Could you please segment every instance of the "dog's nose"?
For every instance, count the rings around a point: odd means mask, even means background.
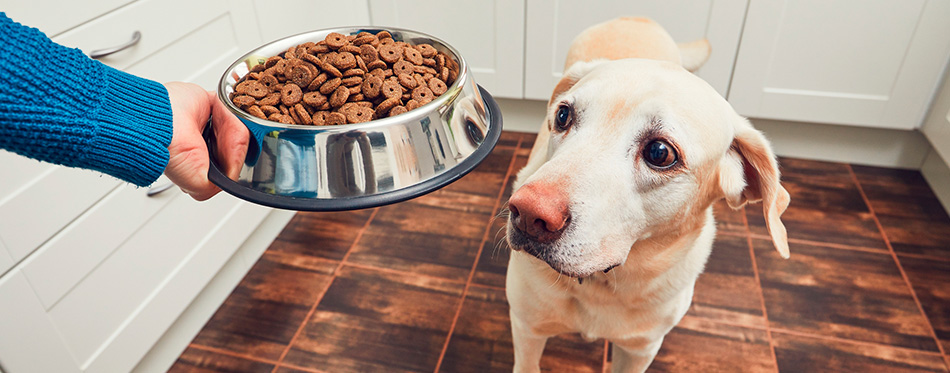
[[[509,200],[509,208],[514,226],[538,242],[547,243],[557,240],[570,223],[570,216],[567,197],[553,185],[541,183],[531,183],[523,186],[514,193]]]

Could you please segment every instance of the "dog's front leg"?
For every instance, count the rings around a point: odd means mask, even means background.
[[[534,372],[540,372],[540,361],[548,337],[536,335],[527,324],[522,321],[512,312],[510,312],[514,352],[514,367],[513,372],[519,373]]]
[[[611,358],[611,367],[613,373],[637,373],[644,372],[652,362],[659,351],[662,344],[663,338],[662,337],[658,340],[650,342],[645,342],[639,338],[623,341],[613,343]]]

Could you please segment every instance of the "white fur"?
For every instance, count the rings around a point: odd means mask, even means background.
[[[715,232],[711,203],[728,194],[741,206],[745,179],[743,155],[732,149],[736,134],[752,129],[709,85],[675,64],[650,60],[630,59],[575,64],[564,76],[577,82],[553,98],[527,166],[518,173],[514,193],[529,182],[556,185],[568,198],[572,225],[550,246],[546,262],[522,251],[513,243],[506,282],[515,351],[515,372],[536,371],[547,337],[576,331],[590,339],[605,338],[614,342],[614,371],[643,371],[650,365],[666,334],[679,322],[690,306],[694,285],[711,251]],[[653,170],[639,156],[648,131],[655,129],[677,144],[684,167],[670,172]],[[571,103],[578,112],[574,126],[566,133],[551,130],[552,119],[560,102]],[[603,270],[615,265],[621,265],[606,274]],[[509,221],[509,243],[514,227]]]

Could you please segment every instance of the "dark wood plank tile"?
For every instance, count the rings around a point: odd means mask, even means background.
[[[331,279],[329,273],[321,273],[307,267],[312,258],[267,251],[260,259],[195,338],[192,343],[270,360],[277,360],[306,316],[312,306]]]
[[[500,287],[505,287],[505,278],[510,249],[505,238],[505,228],[507,223],[508,213],[506,207],[512,192],[512,187],[516,177],[516,173],[524,167],[527,162],[533,142],[533,138],[523,141],[515,154],[510,175],[506,182],[501,198],[500,211],[496,213],[492,220],[488,238],[479,260],[473,280],[474,283],[491,286]]]
[[[887,247],[868,207],[854,182],[848,164],[801,160],[782,157],[780,164],[782,175],[782,183],[791,195],[791,204],[781,218],[787,229],[789,238],[861,247],[886,251]],[[761,203],[746,206],[745,210],[747,215],[749,227],[753,234],[768,236]]]
[[[286,363],[301,367],[314,367],[331,372],[360,371],[412,372],[434,370],[461,298],[464,285],[428,277],[405,275],[344,266],[322,299],[316,310],[284,359]]]
[[[854,171],[895,252],[900,252],[933,256],[950,260],[950,218],[919,171],[857,166],[853,166]]]
[[[498,196],[499,189],[504,185],[504,179],[513,155],[517,148],[521,136],[515,133],[503,132],[497,144],[487,158],[468,174],[446,187],[447,190],[463,193],[481,195],[493,198]]]
[[[766,324],[763,314],[759,286],[755,278],[751,255],[746,238],[734,236],[721,235],[715,240],[713,252],[706,265],[705,271],[698,278],[694,291],[693,302],[687,315],[736,324],[764,328]]]
[[[765,330],[720,324],[697,318],[686,316],[665,338],[660,351],[647,371],[652,372],[774,372],[776,368],[771,353],[768,336]]]
[[[274,367],[274,365],[245,359],[190,347],[189,346],[180,356],[173,366],[169,369],[168,373],[214,373],[235,372],[233,373],[270,372]]]
[[[338,261],[342,259],[371,215],[372,209],[338,212],[298,212],[291,221],[277,237],[270,250]]]
[[[511,372],[514,360],[507,300],[504,290],[476,286],[472,286],[469,290],[454,332],[447,348],[440,372]],[[565,335],[549,339],[542,357],[541,366],[542,371],[555,372],[601,372],[602,366],[604,341],[586,342],[576,335]]]
[[[948,372],[939,354],[928,353],[913,350],[894,348],[882,345],[851,343],[847,341],[822,339],[787,334],[773,331],[772,335],[777,359],[780,372]]]
[[[938,351],[929,329],[891,255],[840,249],[833,249],[793,243],[791,247],[791,258],[786,260],[775,253],[770,241],[754,240],[755,252],[769,320],[772,328],[816,335],[851,339],[929,351]]]
[[[347,260],[352,263],[441,277],[457,281],[466,281],[470,272],[491,216],[495,198],[445,191],[438,191],[424,197],[394,205],[382,207],[353,250]]]
[[[738,209],[733,209],[723,200],[718,200],[713,206],[714,216],[716,221],[717,231],[722,232],[738,234],[745,234],[748,232],[745,221],[745,206]]]
[[[934,261],[935,260],[913,258],[901,256],[899,259],[932,326],[943,346],[944,352],[950,352],[950,262]]]

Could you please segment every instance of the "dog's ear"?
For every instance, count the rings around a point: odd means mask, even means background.
[[[731,147],[720,164],[719,183],[729,207],[737,209],[748,203],[762,201],[764,214],[769,233],[775,247],[783,258],[789,258],[789,251],[786,230],[780,218],[790,202],[789,194],[780,183],[780,175],[776,160],[769,143],[761,133],[753,128],[744,118],[743,124],[739,126]]]
[[[548,103],[549,106],[562,94],[567,91],[577,83],[582,78],[598,66],[608,61],[607,60],[597,59],[598,60],[586,61],[579,61],[574,63],[564,72],[562,77],[555,87]]]
[[[700,68],[709,58],[711,54],[711,47],[709,41],[704,38],[690,42],[676,43],[680,52],[682,65],[686,69],[691,72],[694,72]]]

